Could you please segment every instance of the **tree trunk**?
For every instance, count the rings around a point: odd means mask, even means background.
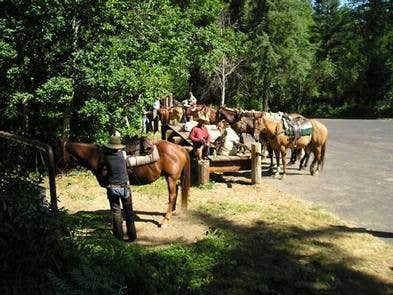
[[[75,18],[74,17],[72,21],[73,37],[73,52],[74,54],[72,63],[73,65],[72,70],[71,77],[73,77],[73,88],[70,100],[67,104],[64,112],[63,127],[63,133],[62,137],[63,141],[68,141],[70,137],[70,128],[72,113],[74,97],[75,93],[74,88],[75,82],[76,60],[76,54],[78,43],[78,33],[80,25],[80,21],[79,21]]]
[[[222,64],[221,78],[222,80],[222,86],[221,101],[220,106],[224,106],[225,104],[225,99],[226,83],[225,66],[224,62],[224,58],[223,57]]]

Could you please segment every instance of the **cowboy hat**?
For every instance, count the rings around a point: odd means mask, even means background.
[[[200,122],[204,124],[209,124],[210,122],[209,118],[206,116],[202,114],[199,114],[198,117],[198,122]]]
[[[187,99],[182,101],[182,105],[185,107],[189,107],[190,105]]]
[[[111,149],[121,149],[125,147],[125,146],[121,144],[121,137],[116,135],[111,137],[109,143],[104,144],[105,147]]]

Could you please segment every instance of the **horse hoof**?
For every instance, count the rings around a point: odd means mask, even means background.
[[[158,227],[163,228],[167,228],[169,225],[169,220],[166,218],[165,218],[160,222],[160,226]]]
[[[284,173],[281,177],[281,180],[284,180],[286,178]]]

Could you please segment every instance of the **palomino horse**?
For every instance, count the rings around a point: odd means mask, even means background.
[[[261,133],[267,136],[272,147],[276,152],[281,152],[283,169],[283,177],[286,175],[286,164],[285,157],[287,148],[293,148],[294,143],[292,138],[286,135],[285,132],[282,120],[273,119],[265,117],[254,119],[254,124],[255,128],[254,133],[254,137],[259,137]],[[310,166],[310,171],[311,175],[318,173],[321,169],[322,171],[326,148],[328,132],[326,127],[321,123],[314,119],[310,120],[313,130],[312,135],[302,136],[296,142],[296,148],[302,148],[309,152],[313,152],[314,156],[314,160]],[[317,162],[317,169],[313,168]],[[279,163],[279,159],[277,157],[277,163]]]
[[[169,221],[175,209],[178,190],[178,180],[181,179],[182,201],[182,211],[187,211],[188,197],[190,185],[190,158],[188,152],[178,145],[165,141],[160,141],[156,144],[160,157],[158,161],[145,165],[127,168],[129,179],[132,185],[142,185],[152,183],[161,176],[165,176],[169,194],[169,198],[168,207],[164,218],[161,223],[161,226],[165,226]],[[66,142],[63,147],[64,153],[64,159],[67,164],[71,155],[81,165],[92,171],[99,183],[104,188],[108,186],[107,169],[103,161],[104,153],[103,149],[95,144],[80,143],[70,142]],[[126,142],[126,150],[128,153],[129,147]]]

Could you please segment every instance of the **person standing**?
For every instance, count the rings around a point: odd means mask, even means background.
[[[160,109],[160,100],[156,99],[153,104],[152,107],[152,120],[151,124],[153,124],[152,129],[155,134],[158,131],[159,127],[158,109]]]
[[[198,160],[202,160],[203,156],[205,155],[209,155],[209,151],[211,138],[207,128],[206,128],[205,124],[208,124],[209,122],[207,118],[200,116],[197,126],[193,127],[189,135],[189,138],[193,143],[196,154]]]
[[[108,180],[109,184],[107,188],[107,196],[110,204],[113,226],[113,235],[118,239],[123,240],[123,220],[121,212],[120,199],[122,204],[124,216],[126,220],[127,236],[128,234],[129,241],[133,241],[137,238],[134,220],[131,191],[127,188],[129,183],[126,165],[126,156],[124,151],[121,150],[126,146],[121,144],[121,140],[120,136],[116,135],[111,137],[109,143],[104,144],[105,148],[104,160],[108,173]]]

